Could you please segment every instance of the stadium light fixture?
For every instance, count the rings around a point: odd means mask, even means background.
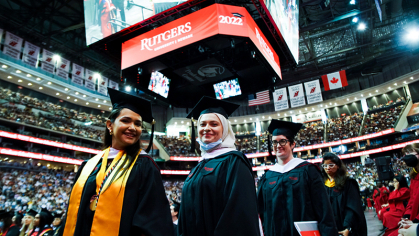
[[[21,71],[20,70],[16,70],[16,73],[21,73]]]
[[[63,90],[67,91],[70,89],[66,88]]]
[[[358,24],[358,30],[362,31],[366,29],[366,27],[365,23],[362,22]]]
[[[10,79],[13,77],[11,76],[6,77],[9,79]]]
[[[44,87],[39,87],[40,90],[44,89],[42,88]]]
[[[357,23],[359,19],[358,17],[354,17],[352,20],[353,23]]]
[[[25,75],[28,77],[32,77],[32,75],[30,74]]]
[[[38,78],[35,79],[38,81],[40,81],[42,79],[38,77]]]
[[[125,86],[125,91],[130,92],[132,88],[130,87],[132,86]]]
[[[83,95],[83,97],[86,97],[86,95]]]
[[[363,97],[363,94],[361,94],[361,97]]]
[[[86,105],[89,105],[89,102],[86,102]]]
[[[5,69],[9,67],[6,65],[2,65],[2,69],[3,68]]]
[[[19,78],[18,82],[22,82],[21,78],[20,80]]]
[[[351,5],[355,5],[356,3],[356,1],[354,0],[350,0],[349,4]]]
[[[410,42],[418,42],[419,40],[419,27],[412,27],[408,29],[407,30],[407,34],[406,32],[405,38]]]
[[[245,119],[244,122],[247,122]]]
[[[249,119],[252,120],[252,118]]]
[[[397,83],[394,83],[395,86],[397,86]]]
[[[54,56],[53,54],[53,60],[56,61],[60,61],[61,59],[60,55],[55,54]]]
[[[70,96],[67,96],[67,99],[70,99]]]
[[[76,95],[80,94],[78,93],[80,92],[75,92]]]
[[[405,81],[402,83],[407,84],[407,82]]]
[[[101,107],[101,105],[98,105],[98,107]]]
[[[412,80],[415,78],[411,77],[409,78]]]
[[[32,86],[32,83],[28,83],[28,86]]]
[[[53,83],[49,82],[46,84],[50,85]]]
[[[56,95],[60,95],[60,93],[56,93]]]

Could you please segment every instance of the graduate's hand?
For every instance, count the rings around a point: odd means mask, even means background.
[[[402,219],[398,224],[401,229],[403,225],[411,225],[414,223],[408,219]]]
[[[337,232],[340,233],[338,234],[345,236],[349,236],[350,231],[347,229],[346,229],[342,231]]]
[[[416,232],[418,224],[413,224],[411,225],[410,226],[410,227],[406,229],[406,228],[399,229],[398,234],[398,236],[416,236]]]

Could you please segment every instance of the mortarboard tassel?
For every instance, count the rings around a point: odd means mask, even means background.
[[[195,150],[196,146],[195,148],[196,139],[195,134],[194,121],[192,117],[191,122],[191,130],[192,128],[191,135],[191,147],[190,151],[193,153],[195,153]]]
[[[149,153],[150,150],[153,144],[154,130],[154,128],[155,120],[153,119],[151,130],[151,134],[149,144],[145,152],[148,153]]]

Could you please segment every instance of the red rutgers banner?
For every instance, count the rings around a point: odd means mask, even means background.
[[[245,8],[241,7],[218,4],[214,4],[210,6],[164,25],[127,41],[122,44],[122,63],[121,68],[125,69],[163,54],[188,45],[218,34],[246,37],[250,38],[272,67],[280,78],[282,78],[279,60],[278,56],[250,15]]]

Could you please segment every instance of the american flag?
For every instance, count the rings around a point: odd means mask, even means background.
[[[258,105],[265,104],[270,102],[269,91],[270,90],[267,90],[263,91],[256,93],[256,98],[255,100],[254,95],[249,95],[249,106],[253,106]]]

